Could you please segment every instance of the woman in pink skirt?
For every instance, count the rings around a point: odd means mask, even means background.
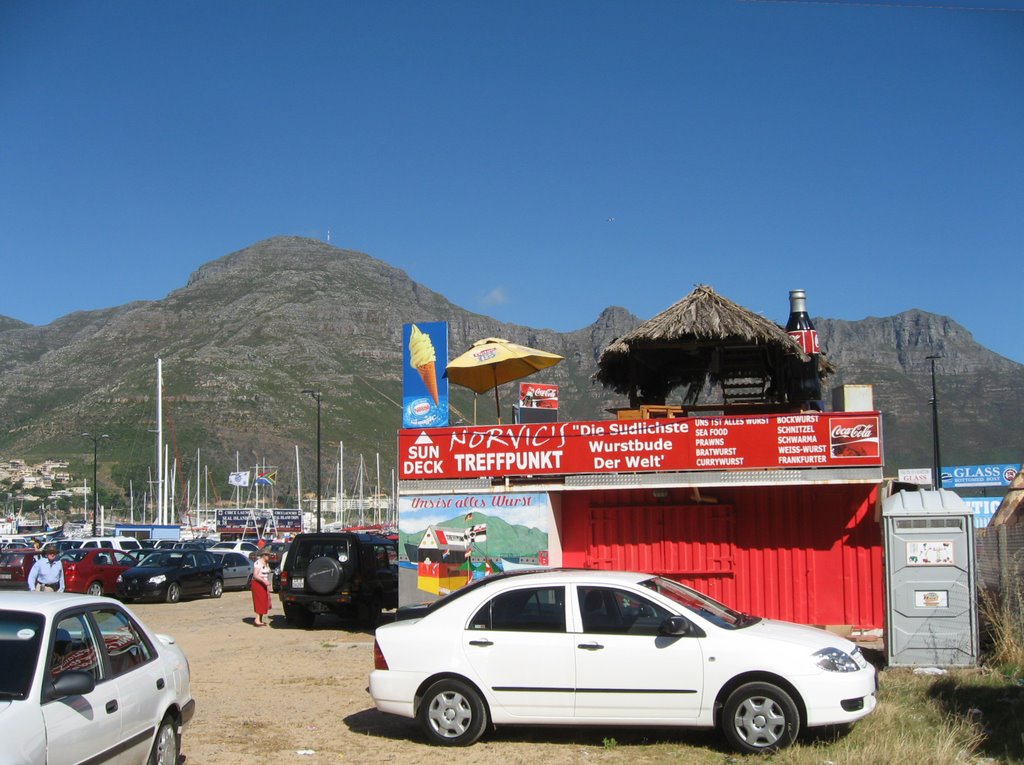
[[[258,627],[268,626],[264,618],[270,608],[270,596],[269,589],[270,581],[269,550],[262,549],[254,565],[251,587],[255,619],[254,625]]]

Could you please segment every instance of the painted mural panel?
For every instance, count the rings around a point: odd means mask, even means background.
[[[551,504],[546,492],[491,495],[460,494],[411,496],[401,497],[399,503],[400,601],[402,605],[425,602],[457,590],[472,581],[491,574],[523,568],[545,567],[549,565],[548,531],[552,522]]]

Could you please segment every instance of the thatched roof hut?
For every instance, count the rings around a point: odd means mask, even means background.
[[[724,403],[788,403],[787,382],[811,361],[792,338],[778,325],[721,296],[707,285],[699,285],[686,297],[609,345],[601,354],[594,380],[629,398],[631,407],[647,404],[664,404],[672,391],[682,387],[683,404],[694,404],[708,381],[720,384]],[[819,372],[823,376],[834,371],[824,362]]]

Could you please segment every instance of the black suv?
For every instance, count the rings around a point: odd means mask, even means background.
[[[280,569],[280,598],[288,624],[307,628],[312,626],[316,613],[334,613],[344,617],[355,617],[368,626],[376,626],[383,608],[393,609],[398,607],[398,562],[397,543],[389,538],[374,534],[342,532],[338,533],[308,533],[295,535]]]

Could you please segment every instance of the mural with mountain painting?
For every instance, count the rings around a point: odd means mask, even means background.
[[[546,493],[525,493],[512,495],[430,495],[401,497],[399,503],[399,547],[401,575],[407,582],[403,588],[407,593],[409,577],[415,577],[415,596],[419,602],[457,590],[472,581],[494,573],[516,569],[548,566],[548,531],[552,522],[551,504]]]

